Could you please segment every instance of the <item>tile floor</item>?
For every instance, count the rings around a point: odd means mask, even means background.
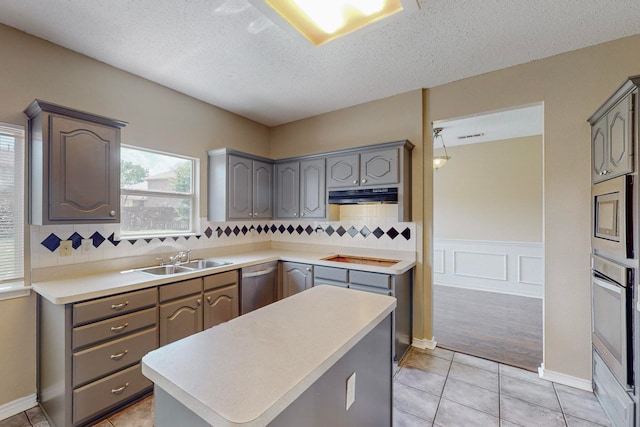
[[[535,373],[490,361],[438,348],[434,351],[413,349],[395,370],[393,399],[394,427],[452,426],[471,427],[475,426],[488,427],[530,427],[586,427],[611,426],[610,422],[592,393],[542,380]],[[153,398],[149,397],[95,425],[95,427],[153,427]],[[0,422],[0,427],[46,427],[50,426],[37,407]]]

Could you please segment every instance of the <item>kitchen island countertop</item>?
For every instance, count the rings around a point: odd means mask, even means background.
[[[142,372],[159,387],[207,423],[217,426],[264,426],[274,419],[386,317],[392,312],[396,304],[392,297],[330,286],[319,286],[300,293],[225,323],[152,351],[142,358]]]

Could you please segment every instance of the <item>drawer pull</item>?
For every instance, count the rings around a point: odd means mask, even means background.
[[[111,390],[111,393],[114,394],[119,394],[123,392],[129,385],[128,381],[127,383],[126,383],[122,386],[118,388],[114,389]]]
[[[123,308],[129,304],[129,301],[125,301],[125,302],[117,304],[112,304],[110,309],[119,310]]]
[[[128,327],[129,323],[126,323],[119,326],[109,328],[113,332],[119,332],[125,328]]]
[[[124,350],[123,352],[117,354],[113,354],[109,357],[114,360],[119,360],[123,358],[128,352],[128,350]]]

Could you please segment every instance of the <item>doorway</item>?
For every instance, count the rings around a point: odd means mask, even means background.
[[[434,155],[451,157],[441,168],[434,170],[434,193],[433,320],[434,336],[440,347],[535,371],[542,364],[542,317],[544,289],[543,206],[543,104],[535,104],[448,120],[433,122],[433,129],[440,129],[434,139]]]

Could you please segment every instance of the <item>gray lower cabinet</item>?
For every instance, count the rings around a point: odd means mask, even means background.
[[[313,285],[313,265],[291,262],[281,262],[282,297],[285,298],[287,297],[311,288]]]
[[[119,223],[120,214],[120,130],[127,123],[75,110],[38,100],[34,100],[25,111],[29,119],[29,148],[30,160],[29,165],[31,200],[31,209],[30,220],[34,224]]]
[[[165,345],[203,330],[203,307],[202,300],[203,280],[200,278],[185,281],[162,286],[159,288],[160,304],[159,314],[160,342],[160,346]]]
[[[205,277],[204,280],[204,305],[203,328],[207,329],[232,319],[239,315],[238,276],[238,270],[227,272]]]
[[[411,345],[412,335],[412,297],[413,269],[399,275],[392,275],[356,270],[322,266],[313,267],[314,286],[327,285],[345,287],[357,290],[393,296],[397,299],[397,306],[392,316],[394,326],[393,330],[394,340],[394,359],[399,362]]]
[[[150,391],[153,384],[140,373],[140,360],[144,354],[158,347],[157,304],[157,287],[73,304],[60,305],[53,304],[42,297],[38,298],[39,313],[38,344],[38,400],[54,426],[79,426],[86,425],[116,408]]]

